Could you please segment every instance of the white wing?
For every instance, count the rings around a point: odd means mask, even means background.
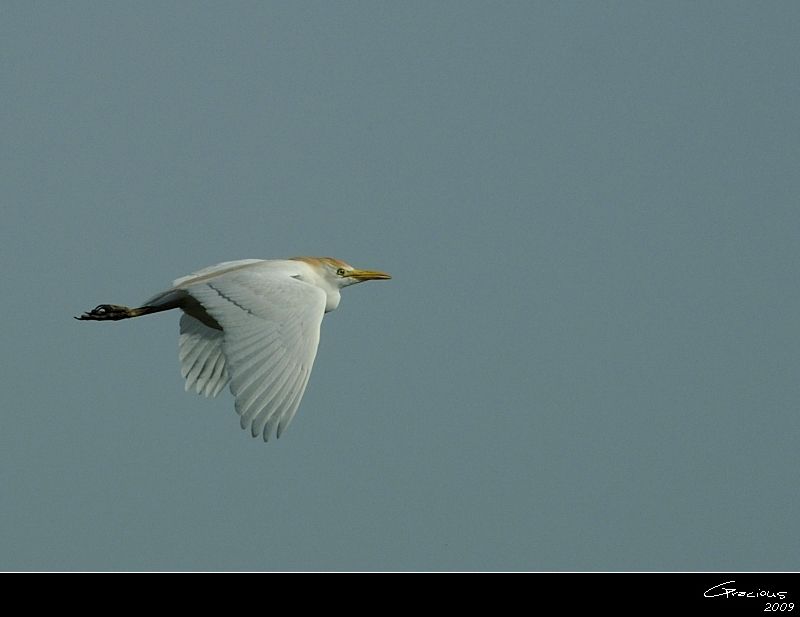
[[[226,358],[223,352],[223,331],[209,327],[188,314],[182,314],[180,321],[179,356],[181,364],[181,374],[186,380],[185,387],[187,391],[193,387],[198,394],[215,397],[228,383],[230,378],[226,369]]]
[[[261,434],[266,442],[274,431],[280,436],[295,414],[307,384],[319,343],[319,331],[326,304],[326,293],[319,288],[293,278],[291,270],[284,268],[260,267],[254,264],[244,264],[203,280],[185,285],[183,289],[197,300],[222,328],[222,351],[224,355],[224,369],[230,377],[230,387],[243,428],[250,427],[253,437]],[[213,353],[213,341],[210,352],[204,348],[198,355],[209,353],[202,369],[197,369],[194,382],[207,376],[208,359]],[[208,388],[210,383],[219,384],[220,376],[215,382],[213,371],[201,387]]]

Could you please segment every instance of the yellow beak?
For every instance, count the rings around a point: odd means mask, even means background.
[[[354,278],[361,282],[369,280],[387,280],[392,278],[389,274],[379,271],[363,270],[353,269],[346,274],[345,276]]]

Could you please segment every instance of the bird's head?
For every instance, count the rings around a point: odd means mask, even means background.
[[[301,261],[306,263],[316,270],[317,274],[331,284],[339,288],[370,280],[387,280],[392,278],[389,274],[379,271],[357,269],[342,261],[331,257],[295,257],[294,260]]]

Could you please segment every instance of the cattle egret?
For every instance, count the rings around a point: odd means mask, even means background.
[[[116,321],[178,308],[183,312],[180,321],[179,357],[186,390],[193,389],[201,395],[215,397],[229,383],[243,430],[249,428],[253,437],[261,435],[266,442],[274,431],[279,438],[293,418],[305,390],[317,351],[322,316],[339,305],[341,288],[364,281],[391,279],[390,275],[378,271],[360,270],[334,258],[299,257],[286,260],[266,260],[250,259],[220,263],[175,280],[172,288],[154,296],[138,309],[104,303],[76,318],[81,320]]]

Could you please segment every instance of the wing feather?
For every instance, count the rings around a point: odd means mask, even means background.
[[[276,432],[276,437],[279,438],[288,427],[297,411],[304,392],[310,377],[310,370],[305,370],[302,383],[295,393],[294,398],[291,404],[281,417],[278,424]]]
[[[284,357],[273,366],[265,367],[264,371],[269,377],[255,383],[253,387],[249,388],[247,392],[243,392],[237,396],[241,402],[240,407],[244,423],[247,418],[247,423],[251,422],[253,418],[271,399],[270,395],[275,396],[277,388],[281,386],[284,380],[284,376],[289,374],[292,369],[291,364],[289,359]]]
[[[265,432],[265,427],[268,423],[280,410],[285,403],[286,399],[292,394],[292,389],[303,374],[295,368],[297,366],[292,366],[290,371],[285,374],[280,384],[271,400],[262,408],[254,418],[252,426],[252,435],[255,437],[262,434],[266,442],[269,438],[269,432]]]
[[[211,390],[210,383],[214,376],[215,371],[221,360],[224,362],[224,355],[222,352],[221,345],[217,345],[213,350],[210,350],[206,357],[201,370],[197,376],[197,381],[196,390],[198,394],[202,394],[208,396]]]
[[[186,366],[189,370],[185,377],[188,384],[196,382],[210,354],[214,354],[217,345],[215,341],[206,339],[199,342],[195,345],[191,353],[186,357]]]
[[[223,332],[209,327],[188,314],[182,314],[180,322],[179,355],[181,366],[181,374],[186,380],[185,387],[187,391],[192,388],[206,396],[216,397],[219,392],[229,382],[229,376],[226,370],[223,349]],[[209,365],[213,367],[213,372],[206,376],[205,369]]]
[[[297,379],[293,386],[287,393],[286,397],[279,408],[272,414],[264,428],[263,436],[264,435],[265,442],[271,434],[277,430],[283,418],[289,414],[292,408],[295,407],[295,403],[299,404],[300,396],[301,398],[307,382],[308,374],[303,368],[297,375]],[[277,432],[275,436],[279,436]]]
[[[224,367],[224,355],[221,351],[214,359],[213,363],[209,362],[207,365],[208,369],[204,375],[204,385],[201,393],[208,398],[215,391],[216,383],[219,374]]]
[[[264,376],[271,374],[275,367],[285,355],[285,351],[278,345],[267,345],[248,355],[245,359],[239,358],[232,354],[228,357],[239,366],[231,384],[231,391],[241,404],[244,403],[244,398],[253,387],[263,381]]]

